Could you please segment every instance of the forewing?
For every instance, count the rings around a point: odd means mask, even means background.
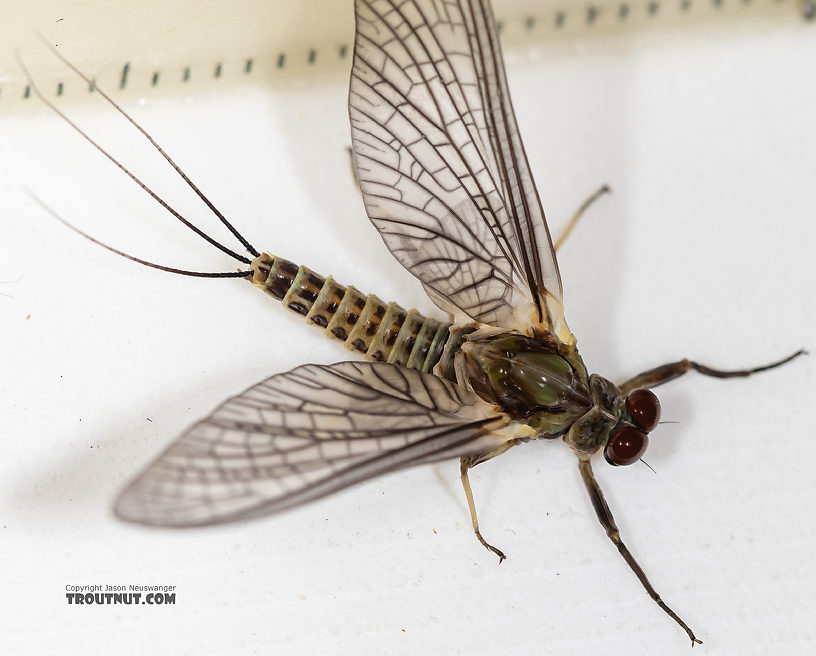
[[[368,215],[397,259],[426,286],[434,300],[483,323],[525,331],[535,319],[550,331],[564,318],[548,316],[560,311],[561,281],[543,212],[518,132],[507,86],[494,18],[487,2],[416,0],[357,0],[355,49],[349,101],[355,164]]]
[[[369,478],[409,466],[488,451],[508,439],[490,432],[508,423],[504,417],[470,391],[435,376],[385,363],[345,362],[329,366],[307,365],[267,379],[225,402],[208,417],[187,431],[123,492],[116,505],[116,515],[126,520],[149,525],[188,526],[211,524],[269,514],[305,503]]]

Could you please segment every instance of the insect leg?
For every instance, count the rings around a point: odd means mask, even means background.
[[[350,168],[353,181],[358,191],[360,191],[360,186],[354,159],[354,150],[350,147],[346,148],[349,158]]]
[[[510,440],[495,449],[481,455],[462,457],[460,460],[460,468],[461,480],[466,496],[471,516],[472,524],[476,537],[485,548],[494,553],[500,558],[500,564],[506,557],[502,551],[488,543],[481,535],[478,522],[474,499],[468,475],[468,470],[486,461],[503,453],[513,446],[519,443],[518,440]]]
[[[596,514],[608,537],[615,545],[627,564],[637,577],[649,595],[688,635],[692,642],[692,647],[695,643],[702,644],[687,624],[662,600],[649,581],[646,575],[622,540],[610,509],[598,484],[594,477],[589,460],[579,460],[579,469]]]
[[[780,360],[773,363],[749,369],[725,371],[712,368],[687,359],[659,366],[639,374],[620,385],[621,391],[625,394],[634,389],[655,387],[679,377],[691,370],[694,370],[706,376],[721,378],[744,377],[760,372],[775,368],[791,361],[799,356],[807,353],[806,349],[801,349]]]
[[[554,243],[554,250],[557,251],[569,235],[578,221],[590,206],[605,193],[611,193],[611,189],[608,185],[604,184],[588,198],[581,205],[574,214],[567,225],[563,230]]]

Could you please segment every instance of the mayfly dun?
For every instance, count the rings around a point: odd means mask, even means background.
[[[119,518],[141,524],[172,527],[201,526],[267,515],[298,506],[367,479],[411,466],[457,457],[475,535],[482,545],[503,560],[505,555],[481,535],[468,470],[532,439],[559,439],[575,453],[579,471],[601,526],[653,600],[698,644],[695,633],[662,599],[622,540],[611,511],[593,474],[591,459],[600,453],[611,466],[638,463],[660,418],[660,402],[650,389],[692,371],[718,378],[742,377],[785,364],[803,351],[767,366],[725,372],[685,359],[656,367],[617,385],[586,368],[564,316],[561,281],[555,251],[519,133],[508,90],[495,21],[487,0],[405,0],[357,0],[355,45],[349,99],[354,164],[366,211],[391,253],[417,279],[447,318],[434,319],[342,284],[275,255],[256,250],[207,199],[151,137],[100,90],[103,97],[132,122],[240,242],[246,256],[216,241],[186,220],[45,99],[48,105],[187,227],[243,265],[239,272],[199,272],[164,266],[129,255],[67,225],[92,241],[141,264],[186,276],[244,278],[365,360],[299,367],[267,379],[228,400],[188,430],[125,488],[114,508]],[[67,63],[93,87],[93,82]]]

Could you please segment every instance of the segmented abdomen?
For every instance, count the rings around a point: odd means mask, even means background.
[[[307,268],[264,252],[250,264],[253,275],[249,279],[292,311],[305,317],[307,321],[323,329],[330,338],[344,342],[346,347],[363,355],[366,359],[391,362],[422,371],[430,371],[441,357],[451,324],[424,317],[414,309],[407,311],[395,303],[384,303],[374,295],[365,295],[352,286],[341,286],[330,277],[324,278]]]

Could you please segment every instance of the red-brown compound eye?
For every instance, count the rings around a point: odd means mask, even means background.
[[[650,432],[656,427],[660,419],[661,409],[660,403],[654,393],[647,389],[636,389],[628,394],[625,403],[626,410],[637,425],[645,431]]]
[[[604,456],[608,463],[615,466],[623,466],[632,464],[640,459],[648,445],[648,437],[646,433],[630,426],[621,426],[613,432],[604,451]]]

